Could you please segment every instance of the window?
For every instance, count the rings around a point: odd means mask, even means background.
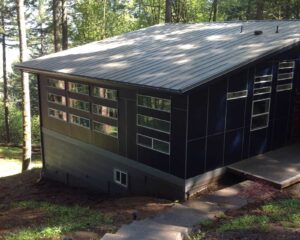
[[[89,86],[85,84],[70,82],[69,83],[69,91],[71,92],[87,95],[89,95]]]
[[[263,76],[256,76],[254,82],[255,84],[260,83],[271,82],[273,78],[273,76],[271,75],[265,75]]]
[[[137,125],[143,127],[159,131],[167,133],[170,133],[170,122],[165,120],[163,120],[148,116],[138,114],[137,117]]]
[[[49,108],[48,110],[48,114],[49,116],[54,118],[57,119],[64,121],[67,121],[67,117],[66,112],[55,109]]]
[[[65,96],[57,95],[52,93],[48,93],[48,101],[56,104],[62,105],[66,105],[66,100]]]
[[[270,104],[270,99],[268,98],[269,99],[265,99],[253,101],[252,112],[251,127],[251,131],[257,130],[268,127],[269,118]]]
[[[70,121],[72,124],[87,128],[90,128],[90,120],[82,117],[80,117],[76,115],[70,114]]]
[[[118,128],[117,126],[113,126],[108,124],[102,123],[95,121],[94,122],[94,131],[97,132],[113,137],[118,138]]]
[[[75,99],[70,98],[69,101],[69,107],[80,110],[88,112],[90,112],[90,103],[88,102]]]
[[[110,89],[99,87],[93,87],[93,96],[95,97],[107,99],[115,101],[117,100],[117,90]]]
[[[289,80],[294,78],[294,73],[292,72],[288,73],[279,73],[278,76],[278,80],[277,78],[278,81],[285,80]]]
[[[92,110],[94,114],[105,117],[116,119],[118,118],[118,110],[115,108],[113,108],[109,107],[96,104],[93,104],[92,106]]]
[[[287,69],[294,68],[295,66],[295,61],[281,61],[283,62],[279,62],[279,69]]]
[[[254,96],[259,95],[271,93],[272,88],[270,87],[263,87],[259,88],[254,88],[253,93]]]
[[[227,100],[232,100],[236,99],[243,98],[247,97],[248,91],[246,90],[241,90],[243,91],[232,92],[228,92],[227,95]]]
[[[49,78],[48,81],[48,87],[56,88],[59,89],[63,89],[64,91],[65,87],[65,81],[63,80],[61,80]]]
[[[159,140],[148,136],[140,135],[142,134],[137,134],[137,144],[140,146],[148,148],[168,155],[170,154],[170,143],[165,141]]]
[[[160,98],[148,96],[142,95],[137,95],[137,104],[138,106],[152,109],[169,112],[171,111],[171,100],[167,99]]]
[[[290,90],[292,90],[293,86],[293,85],[294,84],[291,83],[287,84],[277,85],[277,89],[276,87],[277,92],[285,91]]]
[[[128,185],[128,174],[126,172],[116,169],[114,169],[114,179],[115,183],[116,183],[124,187],[127,187]]]

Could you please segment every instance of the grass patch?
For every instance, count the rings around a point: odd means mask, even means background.
[[[9,147],[1,146],[0,149],[0,158],[5,158],[7,160],[12,160],[21,159],[22,152],[22,148],[16,147]]]
[[[259,215],[251,214],[238,217],[230,220],[226,220],[218,229],[218,232],[222,232],[234,230],[239,230],[252,229],[257,228],[261,230],[267,230],[271,224],[275,223],[285,227],[298,228],[300,227],[300,199],[286,199],[272,202],[262,206],[259,211],[261,211]]]
[[[46,214],[45,221],[42,223],[36,224],[33,226],[25,228],[19,228],[16,232],[8,234],[5,238],[7,240],[25,240],[48,239],[60,239],[63,234],[69,232],[91,228],[92,228],[100,224],[113,224],[112,219],[96,210],[91,209],[87,207],[75,206],[63,206],[46,202],[28,201],[21,202],[12,204],[11,208],[20,208],[25,209],[40,210]]]

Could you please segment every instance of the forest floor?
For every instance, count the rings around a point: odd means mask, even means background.
[[[123,224],[130,223],[133,219],[133,214],[137,214],[138,219],[142,219],[153,216],[174,205],[169,201],[155,198],[145,197],[125,197],[121,198],[92,193],[81,189],[68,187],[62,184],[50,181],[43,181],[38,183],[41,165],[38,152],[34,153],[33,169],[20,174],[21,164],[21,148],[14,148],[0,147],[0,240],[33,240],[37,239],[50,240],[60,239],[64,236],[71,237],[75,240],[87,240],[98,239],[106,233],[115,231]]]

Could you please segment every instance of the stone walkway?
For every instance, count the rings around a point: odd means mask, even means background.
[[[114,234],[107,233],[101,240],[183,240],[188,236],[193,226],[204,220],[213,219],[228,210],[241,208],[249,203],[268,198],[272,196],[278,190],[259,183],[248,180],[229,187],[225,188],[204,196],[188,201],[183,204],[176,204],[170,209],[155,217],[139,221],[135,221],[128,225],[124,225]]]

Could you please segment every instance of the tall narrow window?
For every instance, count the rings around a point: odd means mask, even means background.
[[[66,97],[64,96],[59,95],[51,93],[48,93],[48,100],[49,102],[61,105],[66,105]]]
[[[270,102],[271,101],[269,97],[268,99],[265,99],[253,101],[252,110],[251,127],[251,131],[253,131],[261,129],[268,127],[269,120]]]
[[[137,104],[138,106],[152,109],[169,112],[171,111],[171,102],[169,99],[165,99],[156,97],[141,95],[137,95]]]
[[[69,82],[68,87],[69,87],[69,91],[72,92],[81,94],[85,95],[89,95],[89,86],[85,84],[77,83],[73,82]]]
[[[100,87],[93,87],[93,96],[95,97],[107,99],[115,101],[117,100],[117,90],[104,88]]]

